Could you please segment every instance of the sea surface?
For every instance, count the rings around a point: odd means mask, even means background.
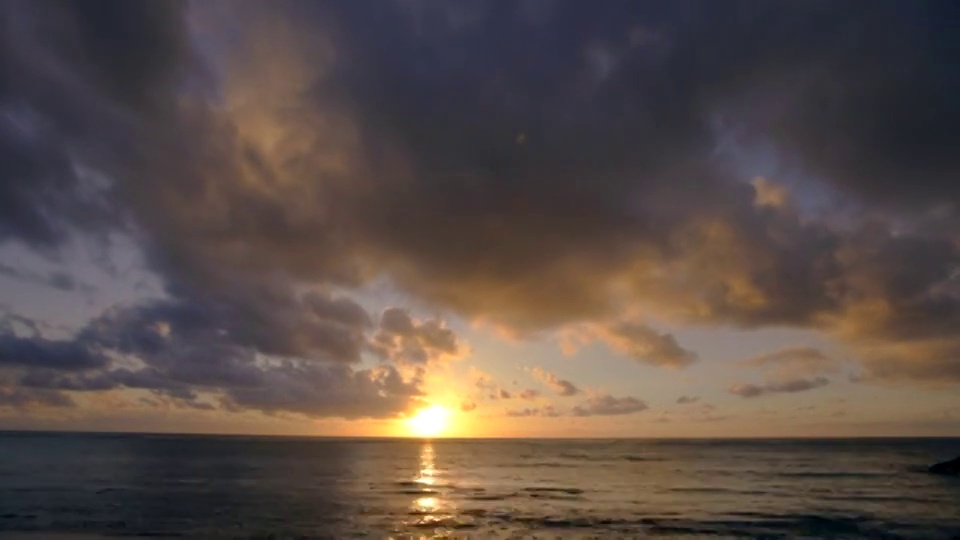
[[[872,538],[960,538],[960,479],[925,474],[926,465],[960,455],[960,439],[740,440],[439,440],[333,439],[28,433],[0,433],[0,537],[19,538],[101,537],[294,538],[625,538],[648,537]]]

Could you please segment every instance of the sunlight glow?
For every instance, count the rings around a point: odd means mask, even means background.
[[[439,405],[434,405],[420,410],[407,420],[408,428],[413,435],[423,437],[433,437],[441,435],[447,430],[450,416],[450,411],[446,408]]]

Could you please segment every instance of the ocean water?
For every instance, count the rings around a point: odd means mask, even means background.
[[[960,455],[960,439],[753,440],[383,440],[23,433],[0,434],[0,537],[117,536],[225,538],[623,538],[646,537],[873,538],[960,538],[960,478],[927,475],[925,465]]]

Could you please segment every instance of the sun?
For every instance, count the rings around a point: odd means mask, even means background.
[[[407,419],[408,427],[413,435],[423,437],[434,437],[442,434],[447,429],[450,415],[450,411],[446,408],[439,405],[433,405],[429,407],[421,409],[413,416]]]

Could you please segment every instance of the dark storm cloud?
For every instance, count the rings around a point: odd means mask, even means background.
[[[818,87],[860,84],[847,67],[891,71],[889,60],[859,62],[872,45],[886,52],[899,44],[898,25],[920,39],[921,8],[899,19],[892,4],[868,11],[860,4],[796,3],[788,10],[754,1],[733,6],[707,3],[609,3],[597,7],[558,2],[537,19],[517,4],[474,4],[409,10],[407,4],[382,4],[374,10],[332,3],[331,26],[351,61],[335,66],[329,87],[349,95],[360,128],[378,140],[371,162],[382,162],[396,150],[409,177],[383,170],[385,180],[365,207],[374,209],[362,226],[370,241],[415,264],[396,276],[410,288],[469,312],[494,313],[515,326],[553,324],[577,315],[590,316],[606,310],[608,301],[592,283],[644,249],[660,264],[662,258],[699,259],[707,268],[681,268],[693,278],[703,320],[729,319],[742,324],[810,323],[819,312],[836,308],[837,300],[822,285],[840,274],[830,255],[840,241],[829,231],[749,206],[752,189],[726,181],[730,174],[715,158],[715,117],[737,110],[738,99],[777,108],[767,116],[743,119],[750,127],[779,135],[782,117],[799,116],[829,97],[794,88],[793,79]],[[804,165],[825,153],[804,144],[790,144],[794,130],[785,130],[784,152]],[[733,252],[745,260],[722,274],[713,269]],[[518,284],[512,296],[498,294],[503,283]],[[810,140],[832,141],[825,125]],[[723,251],[710,253],[710,237],[717,235]],[[842,143],[870,146],[867,131],[859,141]],[[846,114],[829,108],[821,116]],[[863,35],[865,44],[849,36]]]
[[[45,390],[38,391],[26,389],[5,390],[0,387],[0,407],[28,408],[37,406],[48,407],[71,407],[75,405],[72,399],[60,392]]]
[[[168,301],[111,311],[92,321],[73,339],[51,340],[38,336],[20,338],[8,331],[0,342],[0,365],[7,364],[20,368],[19,386],[30,389],[84,392],[126,388],[150,390],[196,407],[206,407],[196,399],[201,391],[220,395],[228,406],[275,412],[294,412],[314,416],[387,417],[410,406],[421,393],[418,379],[404,379],[395,367],[388,365],[356,370],[348,364],[358,360],[369,318],[356,305],[343,298],[312,293],[305,296],[303,307],[317,317],[312,326],[302,326],[312,319],[303,316],[285,317],[282,311],[276,315],[292,324],[288,329],[274,323],[269,328],[285,334],[266,343],[257,340],[262,334],[246,335],[244,325],[233,327],[229,315],[210,305],[207,313],[199,302],[182,306]],[[106,352],[138,359],[144,366],[133,368],[110,365]],[[264,357],[263,349],[294,352],[293,356]]]
[[[927,71],[929,63],[913,64],[916,49],[880,61],[858,62],[872,45],[884,51],[921,46],[928,12],[890,3],[861,14],[859,5],[814,3],[782,9],[756,2],[728,6],[700,3],[583,6],[555,4],[535,18],[518,6],[476,4],[408,11],[400,4],[382,4],[372,13],[337,4],[328,15],[338,46],[350,55],[350,62],[335,64],[319,101],[321,110],[332,96],[348,94],[354,121],[374,142],[365,149],[371,163],[385,163],[377,189],[361,198],[367,219],[357,225],[364,245],[395,262],[393,276],[412,291],[469,314],[494,319],[521,331],[599,315],[612,309],[602,283],[619,282],[632,294],[681,319],[701,323],[728,322],[747,327],[782,324],[838,328],[835,321],[867,308],[864,299],[907,304],[920,314],[910,318],[938,327],[955,325],[956,296],[920,299],[953,274],[959,259],[952,238],[936,238],[937,227],[891,233],[894,221],[881,222],[877,230],[842,231],[803,217],[787,198],[770,198],[774,183],[731,183],[731,171],[714,152],[718,131],[726,125],[772,136],[788,162],[810,173],[824,172],[841,152],[811,147],[804,134],[784,127],[813,107],[817,118],[846,124],[847,109],[820,106],[834,87],[840,100],[866,80],[885,81],[901,77],[889,61]],[[918,268],[880,265],[880,284],[867,283],[862,258],[873,258],[891,249],[924,250],[929,254]],[[856,149],[866,163],[871,143],[867,130],[838,141],[824,122],[808,140]],[[856,195],[856,181],[837,167],[825,180]],[[868,325],[849,337],[855,344],[887,335],[884,328]],[[690,352],[654,357],[653,363],[683,366],[696,357]],[[888,115],[878,108],[869,117],[909,123],[909,113]],[[626,327],[606,331],[629,352]],[[878,71],[873,79],[853,78],[849,68]],[[362,19],[367,32],[337,33]],[[916,107],[902,92],[902,112]],[[764,114],[739,107],[746,99]],[[948,372],[937,359],[929,372]],[[911,33],[905,42],[895,35],[897,28]],[[894,310],[889,326],[898,326],[900,310]],[[888,147],[879,162],[898,154]],[[885,125],[883,138],[899,133]],[[950,315],[937,325],[936,311]]]
[[[616,350],[656,365],[683,367],[697,358],[673,338],[639,323],[610,324],[632,308],[650,309],[679,322],[741,326],[795,325],[823,329],[845,340],[874,377],[959,381],[960,282],[957,231],[957,98],[960,94],[949,2],[552,2],[378,2],[164,3],[12,1],[2,5],[0,44],[0,239],[18,240],[48,251],[72,234],[122,229],[136,238],[168,298],[108,312],[61,346],[9,335],[10,347],[101,347],[141,359],[146,367],[121,376],[126,386],[222,390],[240,407],[351,415],[377,414],[406,403],[418,381],[350,367],[368,349],[411,365],[462,352],[453,334],[438,320],[415,321],[404,311],[385,312],[371,341],[372,319],[350,301],[325,293],[310,299],[303,287],[350,288],[383,276],[427,303],[494,324],[520,336],[564,325],[591,323]],[[731,139],[742,146],[770,142],[787,169],[834,187],[863,212],[840,220],[807,215],[774,180],[746,183],[719,142]],[[599,402],[581,406],[583,412],[637,408],[639,403]],[[261,357],[284,358],[265,368]]]
[[[106,201],[83,167],[108,160],[110,165],[123,152],[136,151],[135,146],[143,141],[128,138],[147,125],[135,126],[138,114],[145,110],[155,111],[174,102],[174,77],[188,51],[182,1],[142,4],[114,0],[92,3],[76,2],[9,0],[0,9],[0,140],[0,239],[20,239],[39,247],[58,243],[74,229],[96,230],[115,222],[115,208]]]
[[[94,288],[90,285],[79,281],[67,273],[58,271],[47,274],[43,274],[38,272],[23,268],[0,263],[0,274],[15,279],[44,286],[63,291],[70,291],[93,292]]]
[[[34,367],[58,370],[77,371],[101,367],[109,364],[109,359],[95,343],[83,339],[62,341],[47,339],[36,332],[37,326],[31,325],[32,334],[28,335],[18,334],[8,318],[0,321],[0,366]]]
[[[409,407],[413,398],[423,395],[417,386],[403,380],[400,374],[391,366],[355,371],[346,366],[296,365],[291,363],[280,368],[266,371],[264,384],[253,387],[241,387],[231,390],[229,395],[235,405],[272,412],[298,412],[312,416],[339,416],[344,418],[389,417]]]
[[[308,293],[298,300],[285,295],[286,290],[276,291],[265,288],[260,290],[247,290],[227,298],[214,295],[180,300],[160,300],[131,308],[110,310],[91,322],[80,337],[130,354],[151,355],[160,352],[170,352],[181,358],[198,351],[201,356],[229,359],[241,349],[261,354],[340,362],[357,362],[366,344],[364,333],[370,321],[360,306],[345,298],[317,292]],[[197,369],[203,369],[204,362],[197,362]]]
[[[960,82],[955,68],[957,57],[957,37],[951,28],[959,13],[955,2],[935,0],[912,3],[878,2],[869,6],[854,2],[824,3],[819,7],[821,27],[804,26],[812,22],[803,18],[795,22],[797,30],[807,30],[805,57],[796,68],[815,71],[815,75],[796,81],[781,102],[754,109],[766,117],[759,127],[768,129],[774,141],[795,154],[805,168],[846,192],[898,209],[927,210],[948,204],[954,216],[960,199],[960,188],[955,180],[960,172],[960,160],[955,151],[960,142],[960,133],[955,127],[960,120],[957,92]]]

